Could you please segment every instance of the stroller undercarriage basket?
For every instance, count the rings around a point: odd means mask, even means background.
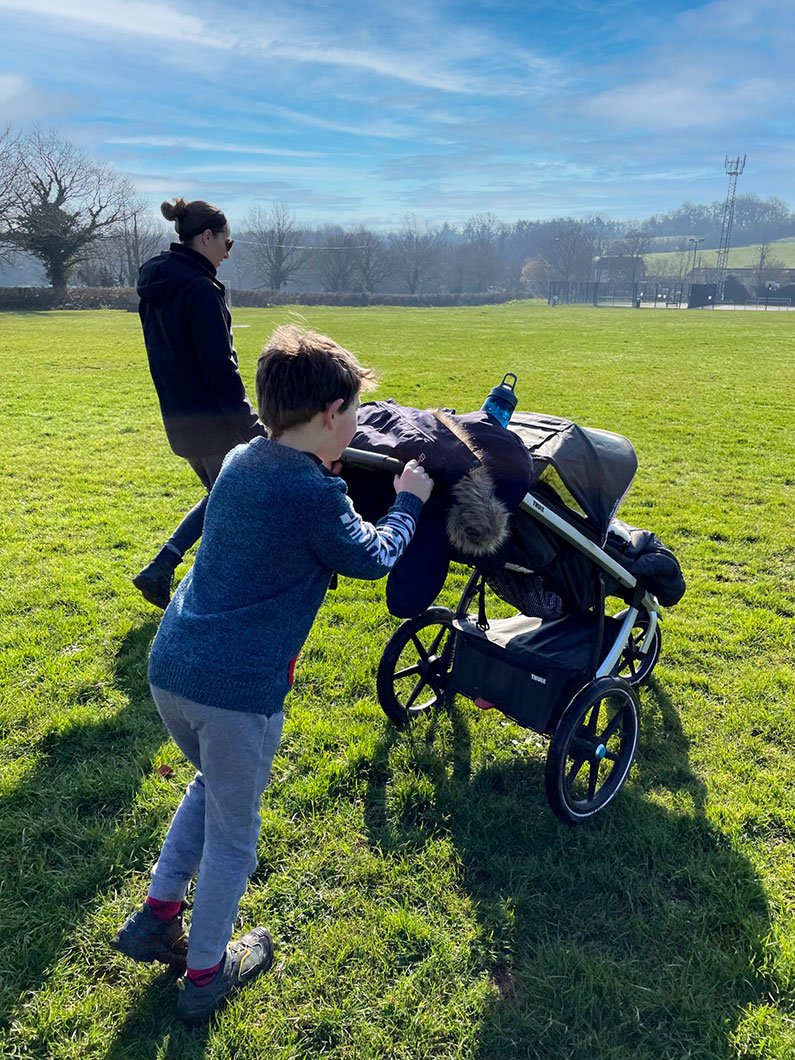
[[[473,700],[480,707],[496,707],[523,726],[548,734],[553,731],[562,711],[578,690],[588,681],[599,625],[595,615],[572,615],[547,622],[517,614],[511,618],[492,620],[486,630],[480,628],[474,615],[458,618],[453,621],[455,634],[451,675],[451,683],[457,692]]]

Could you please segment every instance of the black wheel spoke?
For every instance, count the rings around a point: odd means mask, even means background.
[[[584,756],[579,756],[573,759],[573,763],[566,777],[566,783],[568,788],[572,788],[571,787],[586,759]]]
[[[654,668],[659,658],[661,640],[660,627],[657,626],[645,650],[644,646],[649,634],[649,619],[645,616],[641,616],[634,627],[622,652],[615,673],[623,677],[633,686],[638,686],[645,682]]]
[[[432,608],[426,613],[404,621],[391,637],[383,653],[379,664],[376,681],[379,702],[386,715],[396,724],[401,725],[425,711],[438,707],[444,702],[454,642],[451,625],[452,613],[445,608]]]
[[[605,728],[601,735],[601,740],[605,745],[608,741],[616,732],[621,725],[623,718],[623,710],[619,710]]]
[[[412,633],[411,638],[419,654],[423,661],[427,661],[428,657],[428,653],[416,633]]]
[[[434,639],[428,650],[428,654],[432,656],[438,654],[438,648],[447,631],[446,627],[442,626],[439,632]]]
[[[588,800],[591,801],[595,796],[599,770],[599,760],[592,760],[590,766],[590,771],[588,787]]]
[[[590,716],[585,726],[587,732],[591,735],[595,735],[601,704],[601,700],[593,706]]]
[[[405,706],[407,710],[413,705],[422,689],[428,685],[427,678],[423,677],[417,684],[406,702]]]
[[[393,682],[395,682],[399,679],[412,675],[421,673],[419,664],[415,664],[394,672],[393,677]]]
[[[545,769],[545,786],[550,805],[558,817],[570,824],[577,824],[599,813],[609,805],[626,780],[630,770],[638,733],[638,698],[633,689],[623,679],[614,683],[605,678],[598,678],[579,692],[563,713],[552,736]]]

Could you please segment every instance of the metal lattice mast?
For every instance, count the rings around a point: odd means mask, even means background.
[[[729,178],[729,186],[726,200],[724,206],[721,237],[717,257],[716,280],[716,301],[723,301],[724,291],[735,208],[736,190],[738,177],[743,173],[747,155],[743,155],[742,159],[738,156],[734,158],[725,157],[725,171]]]

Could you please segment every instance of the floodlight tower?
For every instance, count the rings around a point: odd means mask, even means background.
[[[716,302],[722,301],[724,292],[735,206],[737,179],[743,172],[747,156],[743,155],[742,159],[738,156],[734,158],[725,157],[725,171],[729,178],[729,184],[727,196],[724,206],[721,237],[717,257],[716,280]]]

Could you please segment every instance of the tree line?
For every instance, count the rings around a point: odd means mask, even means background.
[[[690,203],[642,222],[619,221],[603,216],[505,222],[492,213],[477,213],[460,225],[422,223],[410,214],[396,230],[379,233],[364,226],[300,225],[287,204],[254,205],[234,232],[236,248],[220,275],[237,289],[419,294],[450,293],[524,292],[545,295],[551,280],[574,281],[610,280],[635,282],[648,273],[645,255],[654,250],[680,251],[679,273],[687,269],[693,237],[704,247],[718,244],[723,203],[706,206]],[[151,204],[138,195],[132,183],[109,166],[98,163],[57,131],[17,130],[9,126],[0,130],[0,257],[5,277],[31,277],[30,261],[36,261],[50,286],[134,286],[140,264],[169,244],[173,234]],[[733,243],[764,242],[795,233],[795,217],[781,200],[738,195]]]

